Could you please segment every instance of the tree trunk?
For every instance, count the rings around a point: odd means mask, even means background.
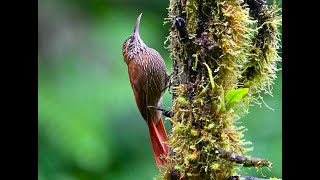
[[[277,51],[279,47],[279,36],[278,27],[281,22],[281,16],[275,13],[279,10],[275,4],[269,7],[261,0],[244,1],[240,0],[170,0],[168,22],[172,23],[169,37],[167,42],[173,64],[173,69],[169,91],[173,96],[173,104],[172,109],[174,116],[168,119],[172,122],[172,128],[169,137],[168,144],[171,148],[170,154],[167,158],[166,170],[160,174],[162,179],[229,179],[235,175],[235,168],[246,164],[241,159],[252,147],[247,147],[250,143],[242,139],[244,127],[238,127],[235,123],[239,118],[247,113],[252,102],[259,102],[259,93],[263,91],[271,94],[273,81],[276,77],[277,66],[276,62],[280,60]],[[271,166],[271,162],[259,160],[251,165],[256,167]]]

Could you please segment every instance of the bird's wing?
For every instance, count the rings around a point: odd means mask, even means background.
[[[137,105],[141,114],[145,120],[147,120],[147,116],[146,97],[146,89],[147,88],[143,87],[147,85],[146,82],[143,69],[137,62],[133,61],[131,61],[128,66],[128,70],[130,82],[133,90],[136,102]]]

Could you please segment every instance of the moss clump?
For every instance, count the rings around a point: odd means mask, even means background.
[[[280,38],[279,27],[281,24],[281,17],[276,14],[280,10],[275,3],[268,8],[266,5],[262,6],[262,11],[261,15],[257,19],[257,34],[255,34],[251,48],[249,49],[249,53],[248,60],[244,66],[242,74],[241,83],[243,83],[245,87],[250,87],[251,93],[259,93],[262,91],[269,94],[272,94],[272,88],[273,82],[276,78],[276,73],[279,69],[278,70],[277,64],[281,59],[277,51],[279,47]]]
[[[167,144],[171,147],[172,153],[168,156],[165,171],[160,174],[160,179],[225,179],[234,175],[240,164],[221,154],[221,150],[242,155],[253,148],[245,146],[251,143],[243,139],[244,126],[236,126],[235,123],[240,117],[248,112],[249,104],[254,101],[261,91],[271,92],[272,81],[276,78],[275,74],[278,69],[276,62],[280,60],[277,52],[279,40],[278,28],[281,18],[277,13],[278,9],[275,4],[270,7],[262,5],[258,13],[249,8],[246,2],[239,0],[192,0],[184,1],[170,0],[169,11],[169,19],[173,24],[168,39],[168,46],[173,64],[172,84],[170,90],[173,95],[173,103],[172,110],[174,114],[173,118],[168,118],[172,124],[172,129]],[[247,88],[246,94],[231,104],[227,104],[226,97],[228,93],[240,89]]]

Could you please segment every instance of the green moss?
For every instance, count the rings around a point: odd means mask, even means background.
[[[173,169],[177,171],[180,177],[187,177],[191,179],[224,179],[235,174],[237,168],[242,166],[223,157],[218,151],[219,148],[241,155],[252,150],[251,143],[243,139],[244,126],[236,127],[235,122],[248,112],[250,104],[257,101],[260,91],[266,91],[270,93],[275,74],[278,70],[276,62],[280,60],[277,52],[279,40],[278,28],[282,18],[275,13],[279,10],[275,5],[270,7],[264,6],[262,10],[263,14],[256,19],[251,15],[248,7],[240,0],[218,0],[214,1],[208,0],[183,0],[179,1],[170,0],[169,11],[169,19],[173,19],[178,16],[184,18],[186,23],[187,41],[180,37],[178,28],[171,28],[167,43],[167,48],[170,52],[170,56],[173,62],[173,76],[170,91],[173,96],[173,104],[172,108],[174,115],[170,120],[172,124],[172,129],[167,143],[174,153],[167,157],[166,169],[160,174],[160,179],[168,179]],[[230,96],[226,97],[228,92],[241,92],[242,87],[246,92],[230,104]]]
[[[196,37],[196,32],[198,25],[198,12],[199,2],[196,0],[188,0],[187,2],[186,0],[185,11],[182,11],[186,13],[186,18],[187,22],[185,23],[187,24],[186,28],[189,34],[189,39],[192,39]]]

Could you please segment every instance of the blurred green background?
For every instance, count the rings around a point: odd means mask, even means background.
[[[122,53],[122,43],[132,33],[137,16],[143,12],[140,29],[140,33],[145,43],[159,51],[165,60],[168,68],[171,73],[171,64],[168,51],[164,49],[164,41],[169,32],[170,24],[163,26],[163,21],[167,14],[168,1],[122,0],[38,0],[38,144],[38,180],[107,180],[111,179],[120,180],[150,180],[158,173],[154,160],[147,127],[137,108],[127,74],[127,67],[123,60]],[[274,111],[270,110],[265,105],[251,107],[250,113],[240,121],[248,128],[245,138],[253,143],[254,149],[249,155],[268,159],[274,163],[271,171],[264,169],[260,173],[254,169],[241,171],[242,174],[260,177],[267,176],[282,178],[282,109],[281,72],[279,72],[274,87],[274,96],[263,96],[265,101]],[[169,108],[171,104],[171,96],[166,92],[164,96],[164,108]],[[169,129],[169,121],[164,123]]]

